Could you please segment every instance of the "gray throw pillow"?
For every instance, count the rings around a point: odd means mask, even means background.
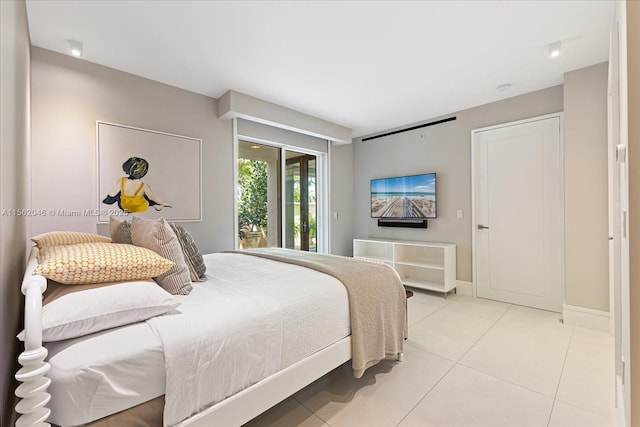
[[[175,233],[181,246],[184,257],[190,272],[191,279],[193,282],[204,281],[206,280],[206,266],[202,256],[197,246],[195,241],[189,232],[181,225],[174,223],[169,223]]]
[[[111,237],[113,243],[117,243],[132,244],[131,229],[131,221],[121,220],[110,216],[109,228]]]
[[[181,246],[175,233],[167,221],[163,218],[156,220],[149,220],[133,217],[131,227],[132,240],[134,245],[146,248],[151,250],[163,257],[173,261],[176,265],[166,272],[153,279],[165,290],[174,295],[180,294],[184,295],[189,294],[192,288],[189,269],[183,255]]]

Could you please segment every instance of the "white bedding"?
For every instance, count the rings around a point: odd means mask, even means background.
[[[51,395],[49,406],[51,413],[50,421],[57,425],[66,426],[82,424],[144,402],[164,394],[165,387],[164,368],[164,360],[161,343],[146,323],[142,322],[131,325],[113,329],[78,338],[62,341],[46,343],[49,354],[50,371],[47,375],[52,381],[49,391]]]
[[[77,339],[47,344],[50,354],[52,386],[51,421],[61,425],[74,425],[88,422],[122,410],[166,393],[165,424],[171,425],[349,335],[350,329],[348,301],[345,288],[337,279],[306,268],[238,254],[222,253],[205,255],[208,281],[195,284],[190,296],[180,296],[182,304],[178,309],[182,314],[161,316],[142,323],[123,327]]]
[[[160,316],[148,321],[162,341],[165,355],[166,386],[164,417],[164,426],[171,426],[276,372],[292,363],[325,347],[348,335],[350,327],[347,293],[341,282],[330,276],[302,267],[235,253],[223,253],[206,256],[207,273],[215,279],[216,285],[196,288],[189,297],[182,300],[182,316]]]

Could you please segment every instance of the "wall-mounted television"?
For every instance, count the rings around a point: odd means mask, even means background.
[[[371,179],[371,217],[382,219],[421,219],[436,218],[436,172],[423,174],[376,179]]]

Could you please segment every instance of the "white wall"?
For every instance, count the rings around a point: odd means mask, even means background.
[[[354,140],[353,155],[354,182],[353,195],[353,237],[360,238],[371,237],[423,241],[457,243],[457,280],[472,281],[471,239],[472,235],[471,212],[471,130],[497,124],[563,111],[563,86],[557,86],[447,115],[442,118],[456,116],[457,120],[445,123],[364,142],[361,137]],[[376,220],[370,218],[370,179],[429,172],[437,172],[437,219],[429,220],[427,229],[389,228],[378,227]],[[463,219],[456,219],[456,210],[463,210]],[[421,123],[431,122],[441,118],[432,118]]]
[[[14,410],[13,392],[15,385],[13,378],[17,364],[17,353],[23,349],[14,335],[23,327],[21,317],[23,301],[20,291],[20,287],[26,262],[27,240],[29,233],[29,218],[25,216],[13,216],[14,209],[29,208],[30,195],[29,190],[30,86],[30,42],[25,2],[19,1],[0,1],[0,174],[0,209],[2,213],[0,220],[0,344],[0,425],[10,425]]]

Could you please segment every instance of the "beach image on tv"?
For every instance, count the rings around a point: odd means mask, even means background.
[[[376,218],[390,218],[405,219],[436,218],[436,173],[425,174],[399,177],[377,179],[371,180],[371,217]]]

